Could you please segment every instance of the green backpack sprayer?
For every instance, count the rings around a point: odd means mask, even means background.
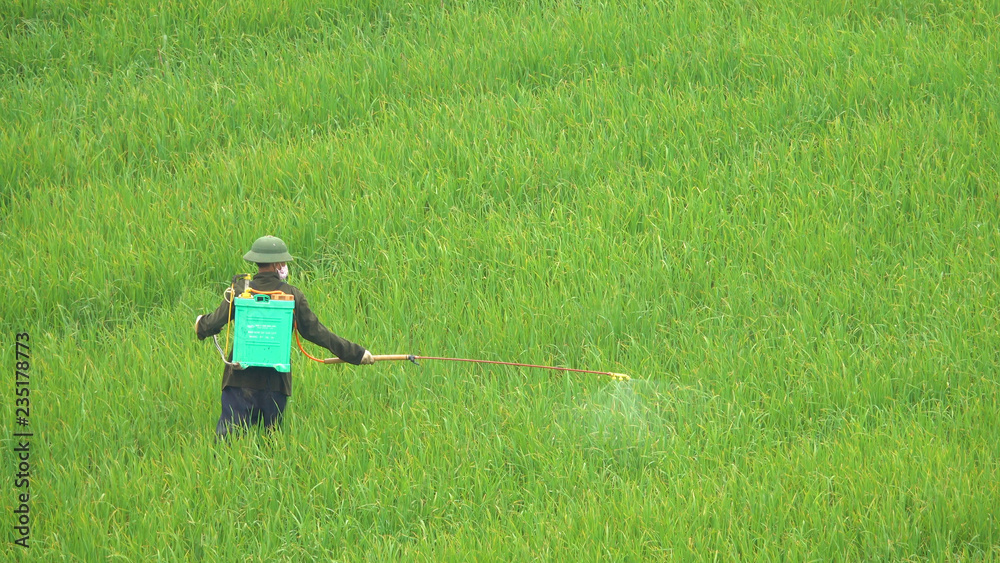
[[[231,363],[226,358],[223,348],[219,345],[217,336],[212,337],[224,363],[236,369],[244,369],[248,367],[268,367],[287,374],[291,369],[291,336],[294,330],[294,296],[280,291],[262,292],[249,288],[250,273],[236,277],[224,295],[230,306],[229,316],[234,319],[227,334],[227,349],[230,331],[235,332]],[[237,296],[235,290],[235,279],[244,279],[244,291]]]

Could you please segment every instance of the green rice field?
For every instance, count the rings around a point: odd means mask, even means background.
[[[1000,4],[989,0],[665,1],[288,0],[284,2],[9,0],[0,5],[0,267],[8,288],[0,307],[0,561],[1000,561],[1000,263]],[[255,269],[241,258],[257,236],[281,236],[294,256],[290,277],[328,328],[378,354],[449,356],[627,373],[631,378],[429,360],[357,366],[316,364],[293,350],[294,387],[282,429],[215,442],[223,366],[210,340],[198,341],[192,322],[217,307],[232,276]],[[30,472],[21,474],[23,433],[30,433]],[[30,538],[16,529],[27,506]]]

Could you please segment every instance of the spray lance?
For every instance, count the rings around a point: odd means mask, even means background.
[[[578,373],[605,375],[616,381],[628,381],[632,378],[626,374],[621,373],[570,368],[554,366],[547,366],[523,363],[475,359],[428,356],[420,356],[409,354],[397,354],[393,355],[373,355],[374,361],[409,361],[419,366],[418,360],[430,360],[486,364],[542,369]],[[334,364],[347,363],[338,358],[331,358],[321,359],[313,356],[304,349],[296,331],[295,338],[300,350],[304,355],[312,360],[325,364]]]

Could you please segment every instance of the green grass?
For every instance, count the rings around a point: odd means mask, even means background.
[[[302,2],[270,7],[250,3],[14,2],[0,7],[0,268],[10,288],[0,308],[5,378],[0,488],[6,523],[14,509],[13,334],[25,330],[32,336],[32,540],[27,552],[7,541],[0,550],[3,560],[468,560],[991,560],[1000,558],[998,387],[1000,84],[1000,9],[992,2],[609,2]],[[263,233],[282,236],[296,257],[291,275],[327,326],[375,352],[471,357],[626,372],[633,381],[500,367],[441,363],[322,367],[297,356],[286,427],[277,435],[254,433],[226,447],[213,443],[222,368],[212,346],[194,337],[193,318],[214,308],[252,241]]]

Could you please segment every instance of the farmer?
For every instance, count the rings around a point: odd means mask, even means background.
[[[258,272],[250,282],[250,288],[259,291],[279,290],[294,296],[294,321],[298,331],[305,339],[327,349],[339,358],[354,365],[366,365],[374,363],[373,355],[363,347],[335,335],[322,324],[311,310],[302,291],[286,282],[288,271],[287,263],[293,260],[282,240],[273,236],[264,236],[255,241],[243,258],[257,264]],[[267,429],[280,422],[288,397],[291,393],[291,372],[280,372],[273,368],[252,366],[238,371],[227,365],[223,374],[221,403],[222,411],[216,430],[218,437],[224,437],[235,427],[245,427],[262,422]],[[218,334],[233,317],[230,300],[233,296],[228,295],[214,312],[196,317],[195,329],[200,340]],[[228,360],[233,361],[231,350]]]

